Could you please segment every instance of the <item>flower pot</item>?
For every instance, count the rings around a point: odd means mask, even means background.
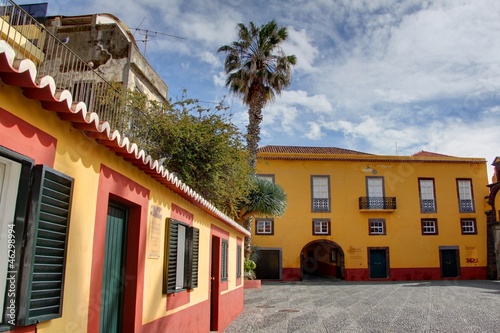
[[[244,280],[244,289],[256,289],[261,288],[261,280]]]

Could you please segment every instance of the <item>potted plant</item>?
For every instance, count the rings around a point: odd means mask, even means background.
[[[249,259],[245,261],[244,266],[244,278],[247,280],[255,280],[256,278],[255,270],[256,266],[256,264],[253,260]]]
[[[256,279],[256,275],[255,272],[256,265],[255,261],[249,259],[244,262],[244,288],[246,289],[259,288],[261,287],[261,281]]]

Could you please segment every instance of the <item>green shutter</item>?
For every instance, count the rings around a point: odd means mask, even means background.
[[[73,179],[46,166],[36,165],[34,171],[32,195],[27,230],[21,283],[18,321],[19,325],[27,325],[61,317],[64,281],[64,277],[70,210],[72,193]]]
[[[186,266],[188,274],[187,273],[188,279],[187,288],[191,288],[190,289],[198,287],[198,272],[199,250],[199,228],[189,227],[189,246],[188,263]]]
[[[238,245],[237,248],[237,278],[241,278],[242,268],[242,249],[241,245]]]
[[[228,241],[226,240],[222,240],[222,244],[221,263],[221,280],[223,281],[227,281],[228,275],[227,277],[228,265]]]
[[[168,218],[166,223],[167,233],[167,245],[165,248],[165,256],[164,262],[166,269],[166,275],[164,272],[163,285],[163,294],[168,294],[176,292],[176,278],[177,258],[178,236],[178,226],[179,222],[173,219]]]

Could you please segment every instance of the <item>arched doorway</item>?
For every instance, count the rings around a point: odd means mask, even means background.
[[[300,256],[301,260],[301,278],[306,279],[319,276],[319,277],[345,280],[344,269],[344,253],[341,247],[335,242],[328,240],[316,240],[307,244],[302,248]]]

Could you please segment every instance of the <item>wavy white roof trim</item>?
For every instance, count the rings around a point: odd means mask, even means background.
[[[48,75],[36,80],[37,71],[35,65],[32,61],[15,59],[15,52],[5,41],[0,40],[0,76],[3,82],[10,85],[21,87],[25,96],[29,98],[39,100],[44,109],[56,112],[61,119],[71,122],[74,127],[85,132],[87,136],[95,139],[101,144],[105,146],[183,198],[232,228],[246,235],[251,235],[247,230],[219,210],[208,201],[184,183],[172,173],[135,144],[116,130],[112,131],[108,122],[100,122],[99,117],[96,113],[88,112],[86,104],[82,102],[73,101],[73,97],[68,90],[58,91],[53,78]]]

